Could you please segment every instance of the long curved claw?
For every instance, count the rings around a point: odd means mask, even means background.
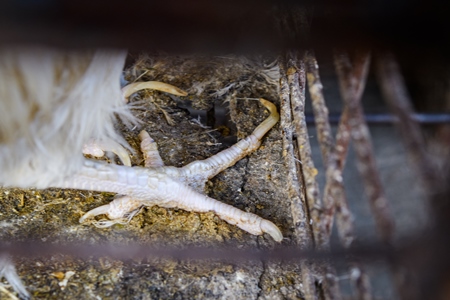
[[[128,214],[132,213],[134,211],[139,209],[142,205],[141,201],[135,199],[131,197],[125,196],[117,198],[108,204],[98,207],[89,211],[82,216],[79,221],[81,223],[85,222],[89,218],[91,218],[102,214],[106,214],[109,219],[115,220],[119,219],[126,218]],[[118,222],[114,222],[110,224],[112,225]]]
[[[265,106],[268,111],[269,109],[270,115],[263,122],[256,127],[252,134],[257,137],[258,140],[261,140],[266,133],[278,122],[280,117],[275,105],[271,102],[262,98],[259,99],[260,103]]]
[[[275,224],[268,220],[262,218],[252,213],[240,211],[241,212],[235,211],[240,216],[235,216],[231,218],[222,214],[218,213],[219,216],[227,222],[237,226],[243,230],[255,235],[261,235],[265,233],[269,234],[276,242],[280,242],[283,240],[283,236],[280,230]]]
[[[187,96],[188,93],[172,85],[160,82],[154,81],[149,81],[145,82],[137,82],[129,84],[121,89],[125,100],[133,94],[141,90],[146,89],[150,89],[157,90],[169,93],[174,95],[181,96]]]
[[[100,206],[91,210],[86,213],[79,219],[79,223],[83,223],[88,219],[94,217],[98,215],[104,214],[108,214],[110,208],[110,204],[105,204],[107,205]]]
[[[281,232],[277,226],[273,223],[270,221],[263,219],[261,222],[260,227],[262,232],[269,234],[276,242],[281,242],[283,238],[283,236]]]

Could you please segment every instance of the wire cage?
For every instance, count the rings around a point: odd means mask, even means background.
[[[254,98],[265,98],[276,104],[281,121],[265,136],[261,148],[206,183],[205,193],[214,198],[273,221],[282,231],[285,239],[279,244],[267,236],[252,236],[221,220],[212,213],[199,213],[155,207],[143,209],[127,223],[103,228],[78,223],[79,217],[88,210],[111,201],[115,195],[108,193],[53,189],[43,190],[0,189],[0,250],[12,258],[16,271],[8,260],[2,260],[0,295],[13,298],[17,295],[9,285],[16,272],[33,299],[77,298],[172,299],[248,299],[446,299],[448,295],[448,170],[449,87],[447,62],[435,63],[441,56],[423,58],[417,65],[404,64],[412,59],[400,56],[399,45],[408,45],[410,39],[391,47],[368,47],[366,39],[360,47],[341,47],[354,32],[344,25],[337,48],[327,49],[335,41],[314,43],[315,35],[323,36],[332,21],[322,21],[320,12],[331,9],[331,20],[336,21],[343,12],[325,2],[326,10],[289,4],[289,13],[277,6],[273,8],[265,3],[257,12],[270,16],[276,32],[286,32],[277,42],[286,42],[282,51],[247,51],[248,43],[236,42],[244,54],[218,54],[216,50],[192,53],[192,44],[181,46],[182,56],[152,51],[137,55],[132,51],[122,79],[128,82],[155,80],[172,84],[187,91],[188,97],[171,96],[158,92],[140,92],[132,99],[134,115],[141,121],[139,128],[130,128],[119,122],[117,126],[135,152],[130,155],[133,166],[143,164],[136,133],[145,128],[156,141],[165,164],[178,166],[209,157],[249,134],[268,115]],[[148,49],[146,42],[132,40],[106,21],[103,27],[119,34],[112,41],[81,39],[79,33],[87,29],[76,29],[70,33],[87,45],[98,47],[131,44],[131,48]],[[45,44],[50,44],[48,38],[56,36],[57,46],[74,46],[53,30],[43,26],[40,32]],[[196,34],[208,41],[209,29],[191,30],[190,39]],[[263,45],[273,39],[272,31],[261,39],[253,38],[252,42]],[[260,37],[263,30],[253,27],[243,35]],[[69,16],[86,13],[74,6],[65,11]],[[206,11],[201,1],[192,4],[200,16]],[[221,33],[223,19],[219,18],[211,27]],[[231,34],[225,32],[225,41],[238,34],[232,26]],[[179,11],[168,9],[170,17],[180,17]],[[174,29],[163,27],[160,33],[163,37]],[[110,13],[114,16],[122,5],[112,6]],[[162,37],[161,44],[170,48],[172,44]],[[220,16],[232,16],[221,6]],[[348,19],[350,24],[360,24],[358,19]],[[7,36],[14,42],[20,34]],[[140,21],[135,27],[141,30],[145,28]],[[251,3],[243,10],[256,8]],[[19,15],[19,9],[8,7]]]

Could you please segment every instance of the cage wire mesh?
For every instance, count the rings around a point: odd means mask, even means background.
[[[288,53],[285,57],[188,57],[142,56],[124,73],[127,80],[160,80],[188,90],[191,95],[188,101],[155,92],[142,92],[134,98],[142,107],[134,111],[158,143],[165,164],[180,166],[195,160],[208,157],[226,147],[223,136],[236,134],[239,139],[249,134],[266,114],[253,98],[265,97],[278,105],[281,117],[280,123],[265,138],[261,148],[209,182],[205,191],[211,196],[274,221],[286,236],[280,246],[267,237],[252,236],[220,220],[211,213],[201,214],[155,207],[143,210],[128,223],[106,229],[78,224],[79,215],[91,208],[111,201],[113,195],[85,191],[1,189],[1,250],[13,256],[18,274],[32,297],[37,299],[86,297],[91,298],[262,298],[315,299],[411,299],[432,293],[427,288],[434,283],[430,264],[410,264],[412,260],[423,254],[422,261],[431,262],[432,253],[420,248],[420,231],[432,226],[427,218],[425,198],[433,199],[430,191],[437,191],[443,182],[430,159],[396,60],[391,54],[377,54],[372,58],[369,52],[360,51],[351,55],[344,51],[334,51],[336,78],[343,104],[336,104],[342,112],[338,126],[332,127],[328,119],[327,86],[320,77],[320,66],[312,51]],[[403,149],[390,127],[368,130],[361,102],[370,68],[376,73],[383,97],[399,121],[395,123],[404,142]],[[229,114],[236,128],[225,123],[209,128],[201,118],[191,118],[190,111],[207,110],[210,119],[223,106],[229,106]],[[136,152],[131,159],[136,166],[142,161],[136,141],[136,129],[129,130],[122,126],[121,130]],[[3,279],[0,292],[5,296],[16,297],[11,287]],[[309,109],[314,113],[315,127],[307,126],[305,115]],[[384,147],[396,142],[395,147],[376,156],[377,143]],[[384,192],[384,186],[401,185],[396,191]],[[397,174],[385,168],[406,169]],[[442,291],[435,287],[436,296],[445,297]],[[390,138],[380,141],[380,136],[391,134]],[[431,237],[429,245],[435,245],[436,239]],[[410,157],[408,168],[404,152]],[[389,194],[398,196],[388,202]],[[353,169],[350,175],[344,172]]]
[[[336,50],[331,64],[322,69],[313,51],[291,52],[282,57],[196,56],[140,56],[124,75],[127,82],[157,80],[172,84],[189,92],[188,98],[180,98],[156,92],[141,92],[133,99],[140,106],[133,111],[142,122],[141,128],[128,129],[120,124],[119,128],[136,152],[132,156],[133,165],[142,164],[136,133],[145,128],[158,143],[163,160],[167,165],[182,166],[190,162],[208,157],[229,146],[235,140],[246,136],[267,116],[264,110],[253,98],[265,98],[276,103],[282,119],[266,136],[260,149],[208,182],[205,192],[210,196],[270,220],[280,227],[285,238],[279,246],[267,236],[252,236],[224,222],[211,213],[193,213],[175,209],[145,208],[127,224],[119,224],[107,229],[77,223],[83,212],[112,200],[112,194],[81,191],[1,189],[0,197],[1,250],[13,256],[17,273],[34,299],[64,298],[185,299],[189,298],[328,299],[413,299],[427,295],[445,298],[445,292],[438,283],[444,278],[446,262],[434,260],[433,253],[445,254],[445,230],[445,192],[439,193],[445,181],[431,159],[395,57],[388,53],[350,52]],[[368,129],[361,100],[364,93],[375,110],[380,106],[380,92],[397,120],[398,134],[389,126]],[[13,298],[17,295],[3,278],[0,291],[2,296]],[[330,126],[329,110],[342,112],[338,126]],[[308,126],[305,118],[311,110],[316,124]],[[371,89],[376,81],[381,90],[374,94],[364,92]],[[432,228],[426,239],[419,233]],[[439,162],[445,161],[445,148]]]

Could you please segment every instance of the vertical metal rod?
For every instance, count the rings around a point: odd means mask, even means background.
[[[320,198],[319,186],[316,180],[316,176],[318,171],[315,167],[311,154],[311,147],[309,141],[309,137],[304,116],[305,104],[305,87],[306,81],[303,61],[299,61],[295,54],[291,53],[288,58],[286,71],[290,93],[291,105],[293,124],[297,137],[297,145],[301,160],[302,173],[304,178],[307,202],[312,224],[315,244],[317,248],[327,247],[329,242],[326,236],[324,236],[324,231],[321,220],[320,212],[322,209],[322,205]]]
[[[379,234],[383,242],[388,243],[392,242],[394,230],[394,223],[390,214],[388,203],[383,190],[379,173],[376,166],[369,130],[365,122],[362,108],[358,94],[354,92],[361,90],[364,83],[359,82],[352,72],[353,67],[348,54],[344,52],[337,52],[335,55],[335,64],[337,73],[339,78],[341,94],[348,112],[351,131],[351,135],[357,158],[358,169],[361,174],[375,220]],[[358,53],[354,62],[355,70],[358,70],[364,79],[367,75],[369,66],[370,55],[367,53]]]
[[[290,90],[287,81],[287,77],[284,65],[280,62],[280,100],[281,104],[280,111],[280,125],[282,129],[284,160],[286,164],[288,172],[288,192],[291,205],[291,211],[294,227],[294,242],[303,248],[308,249],[312,249],[314,244],[312,230],[310,226],[307,206],[308,206],[303,190],[303,185],[301,180],[298,175],[295,159],[293,137],[293,130],[291,122],[292,118],[292,114],[290,100]],[[316,300],[318,292],[316,290],[314,275],[314,263],[310,263],[305,260],[301,262],[301,273],[303,284],[303,292],[305,299]]]
[[[309,217],[307,211],[307,201],[302,193],[303,187],[301,179],[297,175],[297,170],[295,160],[293,137],[293,131],[291,122],[292,114],[290,104],[289,92],[290,92],[285,71],[283,66],[280,66],[281,77],[280,80],[280,96],[281,100],[280,119],[280,126],[282,127],[283,137],[283,144],[284,158],[288,168],[288,186],[291,205],[291,209],[294,226],[295,240],[297,244],[308,249],[313,247],[314,245],[313,233],[309,224]]]
[[[302,163],[302,173],[304,177],[309,212],[313,223],[313,231],[315,234],[315,244],[317,249],[327,249],[329,246],[329,239],[325,233],[318,209],[322,208],[318,184],[316,180],[317,170],[314,165],[311,155],[311,150],[305,117],[305,91],[306,81],[304,61],[299,59],[296,53],[289,53],[287,63],[287,71],[286,71],[290,93],[291,107],[294,127],[297,134],[297,143]],[[334,268],[329,264],[325,262],[321,265],[315,264],[318,275],[322,277],[323,294],[325,299],[341,299],[342,297]]]
[[[343,170],[345,166],[347,155],[350,143],[350,135],[349,116],[348,109],[344,108],[341,117],[339,121],[338,128],[336,136],[336,146],[337,162],[339,169]]]
[[[432,214],[431,218],[435,224],[435,239],[443,241],[442,246],[435,247],[433,255],[426,255],[417,263],[402,265],[404,269],[403,273],[423,274],[420,282],[416,282],[416,278],[404,277],[396,278],[399,283],[399,291],[404,299],[421,299],[427,297],[436,298],[440,287],[435,285],[434,281],[439,282],[439,276],[444,276],[445,272],[441,273],[442,267],[449,263],[443,257],[447,257],[449,246],[445,241],[448,236],[449,221],[448,216],[445,212],[448,208],[448,199],[432,196],[449,183],[438,177],[439,173],[433,165],[425,150],[425,144],[420,126],[414,118],[413,110],[407,89],[397,63],[392,54],[384,53],[376,57],[376,70],[383,95],[391,111],[399,120],[396,125],[400,132],[411,162],[421,183],[428,193]]]
[[[354,238],[353,222],[353,218],[348,206],[347,200],[343,183],[343,163],[339,163],[334,141],[332,136],[331,127],[329,122],[328,111],[322,91],[322,85],[319,74],[319,66],[313,52],[308,52],[305,57],[307,77],[317,129],[319,142],[326,171],[326,184],[324,194],[325,211],[322,215],[322,220],[325,224],[325,228],[330,231],[326,233],[331,235],[331,228],[333,220],[333,213],[336,212],[336,221],[340,240],[344,247],[349,247]],[[370,281],[362,266],[358,262],[353,262],[351,269],[351,276],[358,299],[368,300],[372,299]],[[345,148],[342,156],[345,160],[347,150]],[[348,130],[346,136],[350,136]],[[333,205],[333,207],[327,207],[327,205]]]
[[[408,93],[402,76],[400,72],[399,67],[392,54],[385,53],[378,56],[376,60],[376,70],[383,95],[390,109],[394,115],[398,117],[399,122],[394,122],[401,134],[404,143],[410,157],[410,160],[416,169],[416,173],[427,190],[432,190],[438,180],[437,173],[429,159],[424,146],[425,144],[420,126],[417,121],[413,119],[414,113]]]
[[[335,212],[337,212],[336,218],[339,236],[344,247],[349,247],[354,238],[354,233],[352,217],[350,210],[349,210],[343,183],[342,169],[338,166],[334,140],[332,136],[331,128],[328,117],[328,111],[322,91],[322,85],[319,74],[319,67],[314,55],[311,51],[305,55],[305,62],[309,89],[312,100],[312,105],[315,118],[315,122],[325,170],[326,178],[326,185],[324,191],[323,203],[325,208],[321,218],[325,228],[325,234],[330,237]]]
[[[367,53],[367,57],[361,56],[359,60],[353,65],[349,65],[349,60],[341,57],[342,61],[335,57],[336,67],[340,83],[341,94],[344,99],[345,105],[339,123],[336,138],[336,145],[337,165],[341,172],[344,168],[349,147],[350,139],[353,130],[364,131],[364,119],[360,103],[367,79],[369,57]],[[355,262],[352,271],[352,281],[356,291],[358,299],[372,300],[370,280],[360,263]],[[351,115],[358,111],[358,106],[360,111],[359,122],[361,128],[357,129],[352,129],[350,119],[355,127],[355,122]],[[366,147],[371,148],[370,141],[370,137],[366,137]],[[361,160],[363,155],[361,145],[359,155],[361,161],[360,165],[366,163]],[[366,175],[367,182],[371,181],[370,175]],[[390,224],[390,222],[383,222],[380,223]],[[365,183],[369,186],[371,183]]]

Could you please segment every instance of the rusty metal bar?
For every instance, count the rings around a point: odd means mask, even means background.
[[[348,247],[354,239],[352,215],[348,207],[343,181],[342,170],[338,166],[335,148],[335,144],[332,136],[331,127],[328,118],[328,111],[322,91],[323,86],[320,80],[319,71],[319,67],[314,55],[312,52],[308,52],[305,57],[306,66],[309,89],[312,100],[312,105],[315,117],[318,138],[322,154],[326,177],[326,183],[323,202],[325,207],[322,217],[322,221],[328,238],[330,237],[335,212],[337,212],[336,218],[339,236],[344,247]]]
[[[231,262],[266,261],[298,261],[302,260],[321,261],[332,259],[336,261],[345,261],[357,257],[370,263],[377,259],[388,259],[404,256],[405,250],[409,251],[412,248],[395,248],[380,244],[368,244],[348,249],[338,248],[331,250],[324,250],[304,249],[299,246],[278,246],[271,249],[251,248],[243,248],[238,244],[210,246],[190,246],[180,247],[164,244],[120,243],[91,244],[85,241],[74,241],[62,244],[52,242],[30,241],[9,241],[2,240],[0,244],[0,253],[8,253],[13,256],[18,256],[26,258],[45,257],[56,255],[67,255],[75,257],[88,259],[107,256],[113,259],[126,260],[142,257],[153,258],[162,258],[182,260],[219,260]]]
[[[294,128],[297,135],[297,145],[301,160],[302,172],[305,183],[306,197],[312,225],[315,244],[318,248],[326,247],[329,241],[325,235],[322,227],[321,216],[322,205],[320,198],[319,186],[315,178],[318,171],[315,167],[311,155],[311,149],[309,141],[309,137],[304,117],[305,101],[305,86],[306,82],[305,73],[303,62],[298,60],[295,54],[290,54],[287,63],[287,70],[286,70],[290,94],[293,123]]]
[[[336,144],[337,166],[342,172],[345,166],[346,159],[350,142],[351,130],[349,122],[350,116],[348,107],[346,104],[345,106],[339,122],[336,138]],[[358,64],[350,69],[346,69],[348,78],[345,78],[346,90],[343,92],[341,87],[341,93],[345,93],[345,97],[354,97],[355,101],[360,102],[366,83],[367,71],[363,64]],[[359,263],[355,262],[352,269],[352,282],[357,293],[357,299],[372,299],[370,282],[368,277],[364,270],[363,266]]]
[[[312,105],[315,117],[319,143],[321,148],[322,157],[326,171],[326,184],[324,194],[324,203],[334,203],[333,207],[326,207],[321,221],[325,223],[324,227],[330,230],[327,234],[331,235],[331,229],[334,211],[336,214],[336,221],[341,243],[344,247],[349,247],[354,238],[353,221],[353,217],[348,207],[343,180],[342,169],[338,162],[335,146],[328,117],[328,111],[322,91],[322,85],[319,74],[319,66],[313,52],[308,52],[305,57],[308,84],[310,93],[312,100]],[[358,299],[363,299],[367,300],[372,299],[370,282],[367,275],[363,270],[359,263],[353,262],[351,270],[353,284],[357,294]]]
[[[392,54],[386,53],[381,55],[377,56],[376,63],[376,67],[378,78],[382,91],[384,97],[390,109],[400,121],[395,123],[401,134],[405,147],[409,154],[410,160],[415,167],[417,175],[426,189],[430,192],[438,181],[437,174],[427,154],[424,146],[425,144],[420,126],[413,117],[414,113],[408,93],[402,76],[400,72],[398,64]]]
[[[292,116],[289,86],[287,82],[287,77],[284,64],[280,62],[279,66],[280,70],[280,100],[281,104],[280,111],[280,125],[282,129],[283,145],[283,153],[284,159],[288,173],[288,189],[289,199],[291,203],[291,214],[293,219],[294,231],[294,243],[305,249],[312,249],[314,244],[313,233],[309,221],[310,217],[308,216],[307,201],[304,194],[301,192],[303,189],[301,180],[298,176],[297,166],[295,160],[295,156],[293,139]],[[301,274],[303,285],[303,292],[306,299],[316,300],[318,292],[316,289],[313,269],[315,268],[310,262],[301,261]]]
[[[394,230],[394,224],[391,218],[387,203],[376,166],[371,143],[370,134],[364,119],[362,107],[360,101],[366,80],[369,66],[370,54],[357,52],[353,65],[348,54],[344,52],[338,52],[335,56],[335,64],[337,73],[339,78],[341,94],[345,104],[343,122],[348,121],[348,124],[342,124],[341,129],[346,130],[350,129],[350,135],[353,141],[359,170],[363,178],[366,192],[368,196],[372,211],[374,215],[377,228],[383,242],[389,244],[392,242]],[[395,264],[391,266],[393,274],[399,293],[403,299],[412,299],[412,289],[408,287],[409,283],[404,280],[406,273],[399,266]],[[344,132],[341,136],[348,140],[348,133]],[[345,157],[340,157],[342,159],[341,164],[343,167],[345,162]]]
[[[281,103],[280,112],[280,125],[282,129],[283,141],[283,154],[285,163],[288,170],[288,190],[291,203],[291,211],[293,220],[295,237],[294,238],[297,245],[307,248],[313,247],[314,243],[313,235],[309,221],[307,205],[308,205],[303,193],[300,193],[303,189],[301,178],[298,178],[298,173],[295,161],[294,145],[293,141],[292,114],[290,103],[290,93],[285,68],[281,62],[279,65],[281,75],[280,82],[280,99]]]
[[[362,64],[358,64],[346,69],[346,77],[340,76],[344,82],[341,82],[341,92],[342,98],[349,98],[353,97],[356,101],[360,102],[366,83],[367,71]],[[345,105],[339,122],[336,138],[336,150],[338,158],[338,164],[342,171],[344,168],[350,140],[350,135],[351,129],[349,123],[349,113],[347,105]],[[343,88],[342,85],[346,85]]]
[[[343,170],[345,166],[348,151],[350,143],[350,135],[349,116],[348,109],[344,108],[338,126],[336,137],[336,145],[337,163],[340,169]]]
[[[297,53],[289,53],[287,61],[287,79],[289,88],[293,123],[295,131],[297,135],[297,145],[301,160],[301,167],[306,189],[306,197],[312,223],[315,245],[316,249],[329,249],[329,235],[327,235],[321,217],[322,205],[320,199],[319,187],[315,177],[318,172],[314,165],[311,155],[311,150],[305,118],[305,94],[306,78],[304,61],[298,58]],[[314,269],[317,275],[321,278],[324,298],[326,299],[340,299],[342,298],[337,279],[336,272],[330,264],[326,263],[315,265]]]
[[[356,299],[366,300],[370,300],[374,298],[372,296],[371,289],[370,278],[364,270],[360,263],[353,263],[351,268],[350,269],[350,274],[351,282],[353,287],[356,292]]]
[[[441,124],[450,123],[450,113],[411,113],[410,118],[415,122],[423,124]],[[364,118],[367,124],[380,125],[388,125],[400,122],[400,119],[394,115],[385,113],[364,113]],[[331,113],[328,115],[329,123],[332,124],[339,124],[341,120],[342,114],[340,113]],[[306,114],[305,116],[307,124],[315,125],[315,118],[313,114]]]
[[[339,286],[338,279],[336,275],[336,272],[333,267],[332,267],[328,264],[322,267],[325,271],[325,276],[323,279],[322,287],[323,285],[324,298],[328,300],[328,299],[333,300],[335,299],[338,300],[343,298],[341,294]]]
[[[448,254],[449,245],[445,241],[448,236],[448,216],[445,212],[448,207],[448,198],[441,203],[433,202],[437,199],[444,200],[440,197],[429,197],[444,186],[449,185],[439,175],[428,156],[425,148],[425,144],[420,126],[413,117],[413,110],[407,89],[397,63],[393,55],[389,53],[384,53],[376,57],[376,70],[383,95],[390,109],[399,120],[396,125],[400,132],[411,162],[415,168],[416,174],[427,192],[433,214],[432,218],[435,228],[435,238],[443,241],[442,246],[435,247],[434,255],[426,255],[417,263],[395,266],[397,284],[403,299],[420,299],[429,296],[434,299],[438,295],[439,283],[439,274],[441,267],[449,263],[444,257]],[[418,283],[416,278],[405,277],[404,273],[423,274]]]
[[[369,131],[364,119],[362,107],[357,92],[362,93],[365,80],[358,82],[354,74],[361,74],[363,79],[367,76],[369,65],[370,55],[367,53],[358,53],[353,63],[351,62],[348,54],[344,52],[337,52],[335,55],[335,64],[337,73],[339,78],[341,94],[348,111],[349,119],[348,119],[351,131],[351,135],[357,158],[358,169],[362,176],[366,191],[380,236],[383,242],[390,243],[392,241],[394,230],[394,223],[392,219],[376,165],[375,159],[373,153],[371,140]],[[351,72],[354,67],[355,71]]]

